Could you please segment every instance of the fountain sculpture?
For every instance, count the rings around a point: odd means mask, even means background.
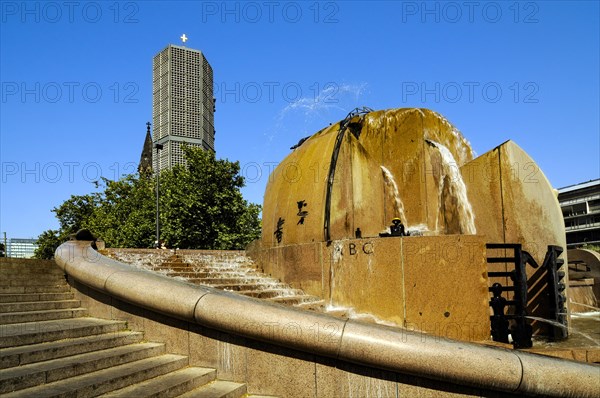
[[[535,162],[511,140],[477,157],[463,135],[441,115],[426,109],[397,109],[378,111],[362,108],[352,112],[343,120],[298,143],[272,174],[265,192],[262,240],[251,251],[264,272],[336,305],[347,306],[403,327],[464,340],[490,340],[490,329],[509,322],[518,346],[530,346],[531,333],[562,338],[568,322],[564,287],[567,277],[559,267],[566,262],[564,223],[555,192]],[[394,218],[400,218],[410,237],[379,237]],[[496,323],[490,323],[491,303],[494,295]],[[498,294],[491,292],[495,283]]]
[[[190,356],[192,365],[218,367],[220,377],[247,383],[249,389],[279,396],[497,396],[506,394],[562,397],[566,396],[597,397],[600,370],[600,351],[589,343],[595,336],[569,326],[564,224],[554,190],[529,156],[513,142],[506,142],[476,158],[466,139],[441,116],[425,109],[400,109],[375,112],[365,108],[350,113],[345,119],[300,142],[273,172],[265,193],[262,239],[243,252],[211,252],[114,249],[113,254],[134,266],[107,257],[92,248],[102,246],[88,239],[67,241],[56,250],[56,261],[66,274],[73,289],[91,313],[121,317],[133,325],[144,325],[147,339],[167,337],[178,353]],[[582,348],[535,347],[533,352],[505,349],[511,338],[515,348],[531,347],[533,334],[562,340],[569,330],[584,342]],[[572,319],[598,321],[579,313]]]

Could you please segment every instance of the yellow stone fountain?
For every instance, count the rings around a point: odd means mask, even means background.
[[[534,354],[489,341],[509,343],[511,337],[515,348],[531,347],[533,334],[564,339],[568,319],[561,272],[565,271],[564,228],[555,193],[535,163],[516,145],[509,141],[474,159],[472,150],[459,132],[439,114],[418,108],[380,111],[361,109],[351,112],[345,119],[300,142],[272,174],[265,195],[262,239],[246,251],[267,274],[309,294],[322,298],[330,314],[279,304],[176,279],[110,259],[95,251],[87,233],[58,247],[55,260],[67,276],[72,289],[94,316],[115,316],[144,328],[146,339],[167,338],[175,352],[189,357],[191,366],[219,367],[219,376],[248,384],[248,390],[280,396],[446,396],[488,396],[511,395],[596,397],[599,389],[600,353],[593,338],[572,327],[573,335],[584,338],[583,345],[558,348],[560,343],[535,342]],[[182,274],[188,274],[174,255],[168,259]],[[379,326],[348,315],[366,313]],[[219,273],[231,271],[231,260],[217,267]],[[205,269],[196,277],[212,281],[211,271]],[[352,308],[345,315],[330,309],[338,307]],[[308,308],[318,310],[323,301],[317,300]],[[252,293],[269,293],[256,285]]]
[[[271,174],[264,198],[262,239],[252,252],[263,271],[309,293],[322,297],[333,306],[347,306],[403,327],[464,340],[490,340],[490,287],[496,282],[510,286],[509,277],[503,274],[511,271],[511,262],[488,262],[488,256],[511,258],[510,250],[486,248],[487,243],[518,243],[541,266],[549,245],[566,247],[563,219],[555,192],[535,162],[511,140],[474,159],[473,149],[459,131],[442,116],[430,110],[409,108],[377,111],[358,109],[340,122],[323,129],[297,145]],[[526,266],[527,315],[538,319],[552,319],[552,304],[549,299],[546,268]],[[393,218],[400,218],[409,236],[384,237]],[[534,334],[552,334],[546,323],[532,321]],[[507,300],[513,299],[515,294],[508,291]]]

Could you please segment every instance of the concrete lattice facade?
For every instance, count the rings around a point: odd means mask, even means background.
[[[567,239],[567,244],[569,248],[578,247],[585,244],[600,244],[600,179],[590,181],[558,189],[559,195],[558,197],[565,223],[565,228]]]
[[[214,151],[214,111],[213,88],[213,69],[200,51],[180,46],[170,45],[155,56],[153,62],[153,142],[163,145],[163,149],[159,152],[159,158],[153,157],[153,170],[160,170],[167,169],[179,164],[185,164],[182,148],[183,143],[206,150]]]

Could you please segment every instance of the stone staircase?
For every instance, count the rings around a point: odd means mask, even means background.
[[[110,397],[225,397],[230,398],[246,396],[246,385],[217,379],[217,371],[213,369],[188,366],[188,357],[166,353],[164,344],[144,341],[143,333],[128,330],[125,322],[88,317],[87,312],[74,297],[61,270],[52,261],[5,259],[0,259],[0,394],[3,398],[16,397],[89,397],[97,396]]]
[[[252,260],[240,252],[208,251],[200,254],[189,251],[180,251],[174,254],[172,250],[138,251],[129,251],[125,249],[109,249],[102,252],[115,259],[137,267],[146,269],[172,277],[185,280],[191,283],[210,286],[221,290],[234,292],[248,296],[288,305],[309,309],[322,311],[325,305],[323,300],[319,297],[306,294],[302,290],[292,288],[288,285],[257,271]]]
[[[348,307],[327,305],[321,297],[313,296],[258,271],[252,259],[245,255],[244,251],[178,250],[133,249],[112,248],[100,250],[101,254],[135,267],[152,271],[167,276],[196,284],[210,286],[221,290],[233,292],[247,296],[318,312],[345,319],[359,319],[364,322],[376,323],[391,326],[399,326],[392,323],[383,321],[370,314],[357,314],[353,309]]]

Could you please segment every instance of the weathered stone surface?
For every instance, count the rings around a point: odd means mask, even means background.
[[[404,275],[405,300],[404,304],[405,324],[408,328],[423,331],[433,335],[463,340],[480,341],[489,339],[490,331],[487,274],[487,268],[483,237],[470,235],[450,235],[434,237],[402,237],[402,256]]]
[[[346,130],[337,157],[330,204],[328,214],[326,208],[328,176],[340,123],[328,127],[315,134],[287,156],[271,174],[265,193],[262,242],[264,248],[276,246],[324,241],[325,216],[330,215],[330,239],[335,240],[354,238],[359,227],[363,237],[375,237],[388,226],[393,217],[401,217],[403,222],[409,226],[423,224],[432,232],[446,225],[444,218],[457,215],[440,213],[440,190],[442,166],[439,151],[426,142],[430,140],[446,146],[456,161],[455,169],[472,159],[471,148],[459,132],[439,114],[425,109],[391,109],[393,110],[370,112],[361,120],[362,128],[354,135],[350,128]],[[390,172],[399,192],[403,207],[396,202],[393,185],[384,177],[383,166]],[[360,122],[357,116],[351,122]]]
[[[478,329],[477,338],[487,338],[490,333],[482,331],[489,320],[483,305],[490,295],[483,295],[485,287],[494,283],[511,284],[507,277],[487,279],[487,271],[510,271],[511,264],[485,264],[486,249],[480,244],[474,268],[466,268],[471,259],[463,259],[463,252],[448,260],[421,263],[413,261],[397,263],[396,259],[406,259],[392,249],[366,257],[344,255],[341,263],[337,246],[354,239],[358,227],[364,239],[376,239],[394,217],[400,217],[408,229],[424,231],[424,235],[480,234],[482,242],[520,243],[541,265],[548,245],[566,246],[562,215],[553,189],[534,161],[511,140],[475,159],[467,141],[444,117],[427,109],[393,109],[373,112],[352,119],[353,127],[345,131],[337,156],[329,206],[326,201],[329,170],[340,123],[330,126],[313,135],[281,162],[271,176],[265,193],[262,240],[257,258],[265,271],[312,294],[319,295],[331,304],[348,306],[400,324],[425,323],[429,331],[449,322],[467,322]],[[550,318],[546,270],[529,267],[527,271],[528,283],[528,313],[535,317]],[[473,307],[462,312],[443,297],[461,289],[470,293],[462,295]],[[320,258],[314,256],[311,245],[322,244]],[[535,330],[545,334],[545,325],[534,323]],[[328,214],[330,242],[324,233]],[[422,291],[428,291],[429,297],[419,298]],[[423,248],[430,251],[430,258],[440,251]],[[423,319],[424,313],[439,315]],[[414,241],[426,245],[428,241],[423,239]]]
[[[480,236],[464,235],[370,238],[333,241],[330,245],[322,244],[291,245],[263,251],[262,258],[274,258],[268,253],[277,253],[278,262],[268,264],[273,272],[292,285],[302,286],[308,292],[319,295],[334,307],[350,307],[356,314],[368,314],[380,320],[441,336],[452,337],[463,340],[485,340],[489,338],[489,313],[484,238]],[[320,258],[314,259],[313,248],[321,247]],[[304,277],[306,268],[313,284],[306,284]],[[311,254],[298,257],[298,251]],[[309,290],[311,285],[316,287],[314,291]]]
[[[535,162],[519,147],[513,141],[508,141],[461,167],[461,171],[464,176],[474,212],[477,231],[486,237],[487,242],[512,243],[521,243],[524,250],[528,251],[541,267],[548,245],[556,245],[566,248],[566,239],[562,215],[555,192]],[[528,304],[527,308],[529,315],[544,318],[550,318],[545,269],[527,266],[528,288]],[[511,265],[499,264],[490,266],[490,271],[510,271]],[[546,333],[547,326],[534,321],[534,332]],[[504,279],[490,280],[490,284],[496,281],[506,285],[508,280]],[[561,256],[567,264],[566,251]],[[569,278],[565,275],[565,284]]]
[[[2,261],[0,267],[3,279],[13,286],[26,285],[29,279],[22,277],[28,266],[35,268],[37,287],[43,292],[39,294],[24,294],[25,298],[10,294],[4,295],[0,309],[0,393],[7,397],[26,396],[46,397],[55,396],[94,396],[110,391],[109,396],[178,396],[188,392],[193,396],[220,396],[239,397],[247,391],[244,384],[219,381],[210,383],[216,376],[215,369],[187,367],[189,358],[181,355],[165,354],[165,348],[176,353],[189,354],[192,350],[189,345],[188,322],[174,318],[180,308],[174,301],[161,309],[173,313],[167,316],[119,300],[103,291],[92,289],[70,277],[69,281],[74,288],[72,293],[58,295],[44,292],[60,283],[67,290],[70,290],[64,277],[57,280],[51,264],[41,265],[36,261],[14,263]],[[81,301],[89,306],[94,314],[102,313],[104,317],[122,321],[109,321],[81,316],[88,314],[74,308]],[[92,284],[98,280],[90,269],[81,271],[77,275],[87,275]],[[67,319],[57,310],[45,308],[71,308],[72,314]],[[8,324],[6,317],[19,314],[21,323]],[[244,380],[246,365],[244,361],[238,373],[238,379]],[[165,340],[168,344],[144,342],[144,338]],[[125,330],[136,324],[146,334]],[[124,285],[112,284],[112,288],[127,289]],[[245,349],[237,348],[242,357],[246,358]],[[182,297],[170,295],[177,302]],[[82,300],[72,300],[75,294]],[[35,321],[42,315],[45,320]],[[224,375],[231,370],[225,368]]]
[[[249,349],[262,351],[260,355],[267,354],[261,362],[265,367],[271,366],[271,373],[276,374],[281,362],[291,365],[281,368],[292,369],[300,363],[303,370],[314,369],[317,363],[324,363],[327,358],[358,364],[356,374],[374,377],[378,375],[368,372],[368,367],[398,371],[398,392],[406,385],[415,386],[407,379],[412,375],[439,380],[436,384],[427,385],[443,394],[457,391],[455,384],[495,390],[533,394],[540,392],[544,395],[563,396],[568,392],[580,396],[591,396],[590,391],[596,392],[598,384],[598,369],[584,364],[570,363],[566,364],[561,360],[441,338],[426,338],[421,334],[390,327],[375,326],[351,320],[342,320],[319,314],[290,309],[282,306],[268,305],[261,301],[218,292],[211,292],[201,298],[194,313],[195,317],[189,321],[203,324],[201,331],[203,338],[216,340],[213,349],[218,362],[226,357],[223,349],[235,347],[234,362],[231,368],[233,377],[246,377],[250,386],[261,383],[249,375],[262,373],[249,370],[255,356]],[[545,368],[568,373],[569,384],[546,383],[547,373],[537,371]],[[303,379],[302,396],[316,396],[317,386],[313,379]],[[187,328],[154,317],[158,322],[171,327],[174,333],[196,333]],[[141,307],[136,293],[130,297],[132,304]],[[523,381],[523,362],[527,365],[527,380]],[[88,262],[84,265],[92,269],[99,264]],[[223,330],[223,334],[232,334],[229,339],[213,329]],[[140,283],[144,283],[145,273],[139,273]],[[171,281],[172,288],[179,286],[181,282]],[[190,342],[188,350],[200,348]],[[280,355],[277,360],[267,357],[271,354]],[[488,391],[482,391],[482,396],[494,396]],[[202,360],[201,354],[195,353],[197,360]],[[151,317],[150,313],[143,312],[143,317]],[[467,387],[462,393],[471,394]],[[228,343],[219,348],[219,342]]]
[[[315,370],[314,355],[298,352],[281,347],[274,347],[264,350],[265,346],[257,345],[255,349],[249,348],[246,352],[248,356],[247,379],[253,381],[253,389],[265,394],[284,397],[308,397],[315,396]]]
[[[592,250],[580,249],[572,249],[568,251],[568,255],[569,261],[582,261],[591,270],[587,272],[578,273],[578,276],[585,278],[593,278],[594,282],[593,289],[594,295],[597,301],[600,302],[600,254]]]
[[[329,283],[330,301],[335,306],[352,307],[357,314],[370,314],[378,318],[402,326],[405,320],[404,301],[404,274],[402,266],[401,238],[354,239],[335,241],[328,247],[323,260],[327,267],[325,271],[329,276]]]
[[[315,397],[368,397],[397,398],[398,385],[396,381],[397,377],[395,373],[377,369],[363,368],[338,361],[330,360],[322,364],[317,362],[315,372],[316,392]]]

